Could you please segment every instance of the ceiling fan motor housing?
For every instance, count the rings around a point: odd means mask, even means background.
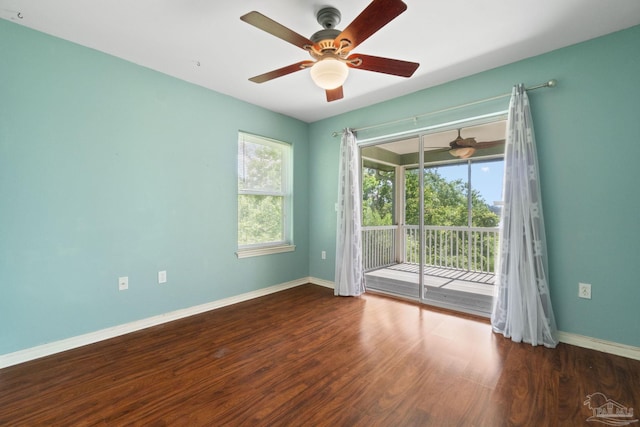
[[[340,12],[336,8],[330,7],[326,7],[319,10],[317,14],[317,22],[325,29],[334,29],[338,25],[341,20],[341,16]]]
[[[310,38],[311,41],[319,46],[321,52],[326,50],[335,51],[336,48],[333,41],[340,35],[341,31],[335,28],[341,19],[340,11],[332,7],[321,8],[317,15],[317,22],[325,29],[315,32]]]
[[[336,29],[325,29],[315,32],[310,38],[311,42],[318,44],[323,48],[326,47],[320,42],[326,41],[330,42],[330,44],[333,48],[334,44],[333,43],[334,39],[340,35],[341,31]]]

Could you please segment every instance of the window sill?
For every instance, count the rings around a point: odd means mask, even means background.
[[[295,251],[295,245],[280,245],[278,246],[265,247],[245,249],[240,249],[235,253],[239,259],[244,258],[266,255],[273,254],[289,252]]]

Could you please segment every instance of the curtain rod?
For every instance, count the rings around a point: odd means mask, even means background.
[[[412,120],[414,121],[419,118],[462,108],[511,96],[511,93],[506,93],[496,96],[482,99],[463,104],[421,114],[414,116],[397,120],[359,128],[353,129],[354,132],[377,128]],[[526,91],[531,91],[542,88],[550,87],[554,87],[558,84],[556,79],[551,79],[543,83],[530,87],[525,88]],[[335,131],[331,134],[334,137],[341,135],[341,132]]]

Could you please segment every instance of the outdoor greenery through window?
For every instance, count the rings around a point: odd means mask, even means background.
[[[258,248],[281,247],[291,248],[291,170],[291,146],[281,142],[240,132],[238,143],[238,253]],[[272,253],[280,251],[263,251],[254,254]]]
[[[424,167],[424,232],[423,237],[425,265],[465,269],[472,271],[494,271],[497,242],[497,228],[500,222],[503,163],[503,158],[466,161],[459,163]],[[390,227],[402,223],[404,262],[419,263],[420,253],[419,225],[420,221],[420,169],[415,167],[403,168],[404,182],[396,183],[396,167],[379,166],[363,168],[363,227]],[[396,241],[392,234],[388,234],[383,238],[380,230],[377,243],[391,252]],[[398,196],[395,192],[404,189],[404,194]],[[401,209],[397,209],[396,203],[402,203]],[[397,220],[394,215],[403,213]]]
[[[480,179],[491,163],[493,168],[499,170],[493,174],[501,177],[502,159],[475,163],[477,162],[425,168],[424,182],[425,214],[425,225],[451,226],[497,227],[500,219],[500,207],[494,205],[495,200],[487,199],[499,197],[501,182],[494,185],[494,190],[499,195],[487,193],[483,194],[479,188],[472,187],[468,179],[468,168],[471,168],[472,177]],[[395,203],[394,205],[395,172],[394,168],[382,168],[364,167],[363,172],[363,226],[381,226],[394,224]],[[419,225],[419,171],[417,167],[405,171],[405,224]],[[469,209],[468,191],[471,187],[471,211]]]
[[[500,218],[500,207],[493,204],[501,198],[503,159],[478,162],[469,161],[465,163],[425,168],[424,173],[424,263],[428,265],[434,265],[476,271],[494,272],[495,262],[497,244],[497,233],[488,231],[499,226]],[[406,224],[418,226],[419,222],[419,196],[417,192],[419,175],[418,168],[406,172],[405,217]],[[406,243],[408,256],[418,261],[419,240],[417,234],[409,234]],[[488,173],[492,170],[494,178],[491,182],[483,183],[482,173]]]
[[[494,205],[495,200],[487,200],[493,194],[486,191],[482,193],[479,186],[475,188],[476,174],[480,180],[480,173],[492,164],[494,168],[500,169],[497,176],[501,176],[502,164],[502,159],[479,163],[468,163],[426,168],[424,174],[424,225],[444,226],[497,227],[500,220],[500,207]],[[419,169],[407,169],[406,176],[405,209],[405,224],[419,225]],[[495,185],[493,198],[498,199],[501,189],[501,181]],[[468,176],[471,168],[471,177]]]
[[[365,166],[363,176],[363,201],[362,205],[363,215],[362,226],[377,226],[390,225],[394,223],[394,206],[395,169],[391,167],[385,169],[377,168],[366,168]]]

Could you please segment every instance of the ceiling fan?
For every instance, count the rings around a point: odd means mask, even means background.
[[[461,135],[461,129],[458,129],[458,134],[457,138],[449,143],[449,147],[441,150],[432,150],[435,151],[448,151],[452,156],[464,159],[471,157],[477,149],[485,149],[494,147],[505,144],[505,140],[501,140],[477,142],[474,137],[462,138]]]
[[[316,84],[325,90],[328,103],[343,98],[343,84],[347,77],[349,68],[359,69],[405,77],[411,77],[420,64],[417,63],[361,54],[351,53],[352,50],[408,8],[402,0],[374,0],[342,31],[335,28],[341,18],[340,12],[332,7],[325,7],[319,10],[316,16],[318,22],[323,28],[307,38],[297,33],[256,11],[245,14],[240,19],[308,52],[313,60],[306,60],[253,77],[248,80],[258,83],[262,83],[303,69],[310,68],[311,77]]]

